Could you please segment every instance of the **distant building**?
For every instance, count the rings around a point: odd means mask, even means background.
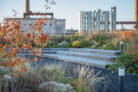
[[[67,29],[66,31],[66,35],[68,35],[73,34],[71,35],[78,33],[78,30],[76,29]]]
[[[50,18],[46,18],[44,22],[46,25],[43,24],[42,26],[42,30],[50,36],[55,35],[65,35],[65,25],[66,27],[65,23],[66,25],[66,20],[64,19],[60,19]],[[17,21],[21,21],[22,25],[21,23],[21,30],[23,30],[25,32],[30,33],[30,28],[34,26],[33,25],[37,22],[39,18],[15,18],[17,19],[13,18],[4,18],[4,22],[5,21],[11,22],[16,20]]]
[[[87,33],[85,34],[90,34],[97,31],[108,32],[116,31],[116,7],[111,7],[111,11],[110,12],[108,11],[102,11],[99,9],[96,10],[92,12],[90,11],[80,11],[80,28],[79,33],[82,34]]]

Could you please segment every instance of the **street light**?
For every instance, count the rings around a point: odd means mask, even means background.
[[[123,41],[120,42],[120,48],[122,54],[123,52]]]

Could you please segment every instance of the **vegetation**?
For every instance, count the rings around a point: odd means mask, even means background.
[[[91,68],[84,66],[86,67],[77,66],[75,74],[75,76],[78,74],[80,75],[78,77],[73,77],[69,78],[69,76],[66,76],[66,71],[69,69],[66,69],[64,64],[45,64],[43,67],[39,68],[41,66],[32,66],[31,63],[26,62],[26,68],[29,70],[25,72],[20,72],[19,71],[18,76],[12,76],[16,74],[16,73],[12,67],[12,69],[3,67],[0,67],[0,70],[6,70],[5,73],[0,73],[4,75],[0,75],[0,81],[1,85],[0,86],[0,90],[3,92],[29,92],[52,92],[50,91],[57,92],[72,92],[73,90],[77,92],[92,92],[92,90],[96,90],[97,87],[99,82],[103,80],[104,79],[96,76],[100,74],[101,73],[99,73],[95,75],[93,74],[94,72],[89,69]],[[90,71],[92,72],[87,72]],[[9,72],[10,70],[10,74]]]
[[[124,66],[125,67],[125,71],[128,73],[138,74],[138,51],[131,53],[124,53],[119,56],[116,61],[113,65],[110,65],[109,69],[116,70],[121,66]]]
[[[16,19],[12,22],[5,22],[4,25],[0,25],[0,92],[74,92],[72,91],[81,92],[90,92],[95,91],[98,87],[98,83],[104,79],[97,76],[101,73],[95,74],[94,75],[94,71],[87,66],[86,67],[78,66],[76,70],[72,71],[74,72],[70,78],[67,73],[68,69],[66,69],[65,65],[52,65],[36,66],[32,65],[40,59],[36,57],[41,55],[42,49],[39,49],[44,47],[55,48],[88,48],[103,49],[114,50],[119,50],[119,45],[120,41],[124,41],[124,53],[119,56],[114,64],[109,67],[111,69],[115,70],[119,67],[121,66],[125,66],[126,70],[127,73],[131,73],[138,74],[138,39],[137,37],[138,33],[130,31],[126,31],[126,32],[121,31],[113,33],[95,33],[91,35],[82,35],[76,34],[71,36],[61,37],[48,37],[48,35],[44,33],[43,29],[42,31],[42,26],[47,24],[43,21],[47,21],[44,19],[39,18],[37,22],[34,24],[29,24],[34,26],[30,27],[31,33],[26,33],[22,31],[24,30],[20,30],[21,26],[21,21],[16,21]],[[29,50],[29,54],[33,55],[35,54],[34,58],[30,59],[25,57],[26,51],[28,51]],[[23,57],[19,57],[17,54],[20,52],[23,52]],[[51,0],[50,4],[55,4],[55,2]],[[50,8],[50,6],[46,6],[46,9]],[[45,1],[48,2],[47,0]]]
[[[81,48],[79,47],[84,48],[88,48],[99,49],[116,50],[120,50],[120,41],[124,41],[125,45],[125,49],[131,48],[133,49],[135,45],[135,49],[137,49],[138,45],[137,40],[138,42],[138,36],[137,38],[138,33],[133,31],[117,31],[119,32],[103,33],[94,33],[91,35],[85,35],[87,34],[81,35],[77,34],[73,35],[69,35],[61,37],[57,37],[51,38],[50,36],[49,40],[50,38],[48,45],[45,47],[54,48]],[[64,41],[66,41],[66,44],[64,45],[57,45],[63,42]],[[76,42],[80,44],[77,44],[81,46],[76,46],[72,45]],[[133,44],[133,48],[132,46]]]
[[[119,66],[124,66],[126,67],[126,71],[127,73],[131,73],[138,74],[137,72],[137,68],[138,64],[137,65],[138,58],[137,60],[138,56],[137,57],[138,49],[138,32],[132,31],[117,31],[119,32],[105,33],[95,33],[92,35],[86,35],[86,34],[82,36],[83,35],[76,34],[78,35],[71,36],[70,40],[68,36],[64,37],[65,38],[61,40],[61,42],[62,44],[62,41],[66,41],[67,44],[63,46],[58,46],[58,48],[62,47],[63,48],[89,48],[98,49],[115,50],[120,50],[120,41],[123,41],[124,43],[124,53],[119,56],[113,65],[110,65],[109,69],[117,70]],[[56,45],[56,42],[55,43]]]
[[[79,41],[74,41],[72,44],[72,46],[76,48],[80,48],[81,46],[81,42]]]
[[[132,32],[124,32],[123,35],[125,35],[125,39],[124,36],[122,40],[124,40],[124,50],[122,54],[116,59],[116,63],[115,61],[114,64],[109,66],[109,69],[116,70],[121,66],[124,66],[127,73],[129,73],[138,74],[138,70],[137,72],[138,68],[138,36],[137,38],[138,33],[134,32],[136,33]]]

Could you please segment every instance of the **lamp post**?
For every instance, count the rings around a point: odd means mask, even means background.
[[[124,92],[124,79],[125,73],[125,69],[122,65],[122,67],[119,67],[119,92]]]
[[[120,45],[121,55],[123,52],[123,40],[122,42],[121,40]]]

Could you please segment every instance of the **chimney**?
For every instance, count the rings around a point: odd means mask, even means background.
[[[135,0],[135,20],[136,24],[134,25],[134,29],[137,30],[138,30],[138,0]]]
[[[30,11],[30,0],[25,0],[25,13],[29,13]],[[29,15],[28,15],[24,18],[29,18]]]

